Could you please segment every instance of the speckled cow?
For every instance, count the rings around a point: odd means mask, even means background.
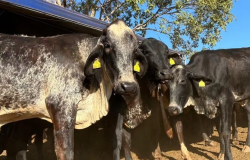
[[[74,128],[79,129],[84,129],[97,121],[107,114],[109,108],[108,101],[113,91],[117,94],[121,94],[125,100],[129,108],[140,106],[140,93],[133,69],[134,64],[139,62],[140,72],[138,73],[141,77],[147,69],[147,61],[138,48],[137,38],[130,28],[122,20],[116,20],[103,30],[103,35],[98,38],[83,34],[73,34],[42,38],[22,37],[0,34],[0,126],[10,122],[37,117],[52,122],[54,127],[55,149],[58,160],[74,160]]]

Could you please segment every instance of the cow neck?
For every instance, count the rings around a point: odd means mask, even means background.
[[[124,125],[128,128],[132,129],[136,127],[140,124],[151,115],[151,111],[144,105],[141,99],[141,94],[148,93],[144,91],[149,87],[144,87],[147,86],[147,82],[145,78],[137,78],[138,83],[139,81],[140,89],[138,87],[138,93],[134,96],[136,97],[126,96],[128,97],[123,96],[123,97],[127,104],[127,108],[125,111],[124,121]],[[133,98],[133,101],[132,101],[128,99]],[[133,102],[131,103],[127,103],[127,101]],[[133,103],[135,102],[140,102],[138,103]],[[127,99],[129,100],[126,100]]]
[[[83,98],[78,104],[78,109],[76,119],[75,128],[78,129],[83,129],[88,127],[92,124],[101,119],[102,117],[107,115],[109,109],[109,105],[108,100],[110,99],[112,92],[112,85],[113,85],[109,78],[105,69],[105,67],[102,67],[100,73],[101,74],[101,78],[97,80],[99,84],[99,88],[90,89],[94,86],[90,86],[90,87],[89,91],[84,94],[83,93]]]
[[[104,83],[106,87],[105,87],[107,92],[105,93],[109,93],[107,95],[107,97],[109,100],[111,96],[113,90],[114,84],[113,84],[111,79],[107,73],[106,65],[104,65],[103,73],[101,74],[103,74],[103,78],[105,83]]]

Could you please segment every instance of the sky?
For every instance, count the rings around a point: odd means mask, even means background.
[[[222,31],[221,34],[221,38],[222,38],[216,45],[213,49],[222,49],[235,48],[250,47],[250,0],[239,0],[235,2],[235,0],[234,1],[234,6],[233,4],[232,14],[237,18],[231,23],[227,25],[226,31]],[[166,35],[158,33],[152,31],[148,31],[145,37],[147,38],[152,37],[159,40],[163,41],[170,48],[172,47],[171,43]],[[198,51],[202,50],[202,45],[198,45],[200,46],[194,50]]]

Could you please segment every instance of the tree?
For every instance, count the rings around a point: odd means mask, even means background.
[[[213,47],[221,39],[220,34],[222,30],[226,30],[226,26],[236,18],[230,13],[233,6],[233,0],[80,0],[62,0],[67,2],[66,7],[84,14],[86,14],[104,21],[110,22],[118,18],[122,19],[138,34],[145,36],[148,30],[151,30],[165,34],[169,37],[172,43],[172,48],[175,49],[181,50],[188,54],[193,53],[193,48],[198,47],[200,41],[204,45],[202,46],[209,48]]]

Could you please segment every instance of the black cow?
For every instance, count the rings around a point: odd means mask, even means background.
[[[173,74],[173,79],[169,82],[170,92],[170,103],[168,110],[171,115],[177,115],[182,113],[184,108],[188,105],[194,105],[195,111],[199,114],[204,114],[210,118],[214,118],[220,109],[221,112],[219,129],[220,145],[220,150],[219,159],[231,160],[232,156],[230,147],[231,123],[232,114],[234,102],[238,102],[246,99],[246,110],[250,121],[250,106],[247,99],[250,98],[249,82],[250,74],[249,65],[250,67],[250,48],[242,48],[240,49],[210,50],[197,53],[192,56],[188,65],[184,66],[180,65],[175,66],[171,69]],[[250,132],[248,132],[248,136],[246,144],[242,151],[248,151],[250,144]]]
[[[140,87],[141,91],[142,101],[144,107],[139,109],[141,110],[139,111],[147,113],[147,109],[151,110],[152,116],[148,118],[153,122],[153,134],[154,142],[153,140],[154,146],[154,151],[153,155],[155,159],[158,159],[161,155],[159,143],[159,134],[160,125],[159,127],[160,115],[160,104],[156,97],[157,93],[157,88],[158,84],[164,84],[166,80],[171,79],[170,66],[168,58],[170,57],[178,63],[180,60],[179,56],[175,54],[171,55],[169,53],[168,47],[162,42],[152,38],[148,38],[150,39],[146,39],[141,43],[140,48],[147,59],[149,65],[148,70],[144,78],[138,80]],[[132,159],[130,151],[131,141],[131,129],[132,129],[139,125],[143,121],[133,120],[133,122],[127,123],[127,117],[122,114],[128,112],[131,114],[125,114],[134,117],[140,117],[140,115],[135,115],[135,112],[129,111],[125,110],[118,110],[109,113],[113,115],[113,116],[117,118],[115,133],[116,133],[115,138],[114,144],[113,159],[118,160],[120,159],[120,151],[123,146],[125,154],[125,159],[130,160]],[[118,100],[121,104],[121,101],[116,98],[110,106],[117,109],[116,105]],[[110,120],[109,124],[113,124],[113,120]],[[123,125],[124,122],[125,128]]]
[[[135,73],[133,70],[134,63],[137,63],[140,67],[139,75],[143,76],[147,68],[147,61],[138,48],[138,41],[132,30],[122,20],[116,20],[103,30],[103,35],[99,38],[84,34],[73,34],[42,38],[20,37],[0,34],[0,88],[1,92],[0,97],[0,124],[3,125],[10,122],[37,117],[53,122],[54,131],[55,149],[58,160],[72,160],[74,157],[74,128],[79,129],[86,128],[108,113],[108,101],[111,95],[112,91],[122,96],[130,108],[136,107],[140,106],[140,97],[139,86],[135,78]]]

